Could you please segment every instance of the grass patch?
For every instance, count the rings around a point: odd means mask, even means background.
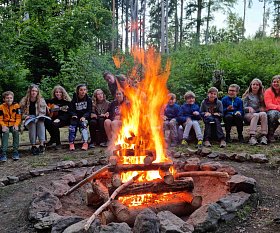
[[[252,211],[252,207],[248,205],[245,206],[241,209],[238,211],[237,212],[237,217],[241,220],[246,220],[246,219]]]

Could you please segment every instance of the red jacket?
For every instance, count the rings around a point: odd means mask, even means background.
[[[280,96],[276,97],[271,88],[269,88],[265,91],[264,96],[264,100],[266,107],[267,112],[269,110],[276,110],[280,111]]]

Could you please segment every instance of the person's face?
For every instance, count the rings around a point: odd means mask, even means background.
[[[259,91],[260,87],[260,83],[256,81],[253,81],[251,84],[251,86],[252,92],[257,93]]]
[[[96,96],[97,100],[100,101],[104,100],[104,93],[101,91],[97,91]]]
[[[119,103],[123,101],[123,93],[118,91],[117,93],[116,91],[116,99]]]
[[[229,87],[228,92],[228,96],[232,98],[236,97],[237,95],[237,91],[235,87]]]
[[[272,87],[277,91],[279,91],[280,89],[280,79],[274,79],[272,83]]]
[[[60,89],[56,89],[55,92],[55,97],[59,100],[63,99],[62,98],[63,93],[62,92]]]
[[[32,98],[36,98],[38,94],[39,91],[38,90],[36,87],[33,87],[30,92],[31,99]]]
[[[79,98],[82,98],[80,99],[84,98],[87,93],[87,87],[85,86],[81,86],[78,91],[78,94]]]
[[[186,101],[187,104],[194,104],[195,102],[195,97],[191,96],[187,98]]]
[[[174,105],[176,102],[176,98],[170,98],[169,102],[167,103],[170,105]]]
[[[113,84],[115,81],[115,79],[113,75],[109,74],[107,75],[106,75],[105,79],[108,83]]]
[[[6,104],[10,106],[11,105],[12,105],[14,98],[12,95],[7,95],[6,97],[5,95],[4,101]]]
[[[208,95],[208,97],[210,101],[214,101],[217,97],[217,92],[209,92]]]

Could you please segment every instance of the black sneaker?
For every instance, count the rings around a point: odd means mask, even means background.
[[[224,140],[228,143],[231,143],[232,141],[231,137],[229,136],[231,135],[226,135],[226,140]]]
[[[50,140],[50,141],[46,143],[47,148],[48,147],[52,146],[55,142],[52,140]]]
[[[39,149],[39,153],[42,154],[45,152],[45,146],[44,145],[40,145],[38,149]]]
[[[245,141],[243,135],[242,135],[238,137],[239,142],[241,143],[245,143]]]
[[[35,147],[37,146],[33,146],[32,145],[31,150],[32,155],[39,155],[39,148]]]

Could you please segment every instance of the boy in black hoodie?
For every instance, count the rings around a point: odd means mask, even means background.
[[[75,150],[74,142],[76,135],[77,130],[78,126],[82,135],[83,144],[82,146],[82,150],[87,150],[88,148],[88,133],[87,129],[88,119],[89,119],[92,107],[92,101],[90,97],[88,97],[87,92],[87,86],[84,84],[79,84],[76,88],[76,93],[74,93],[72,100],[70,104],[70,108],[69,112],[71,116],[71,119],[69,129],[69,148],[71,151]]]

